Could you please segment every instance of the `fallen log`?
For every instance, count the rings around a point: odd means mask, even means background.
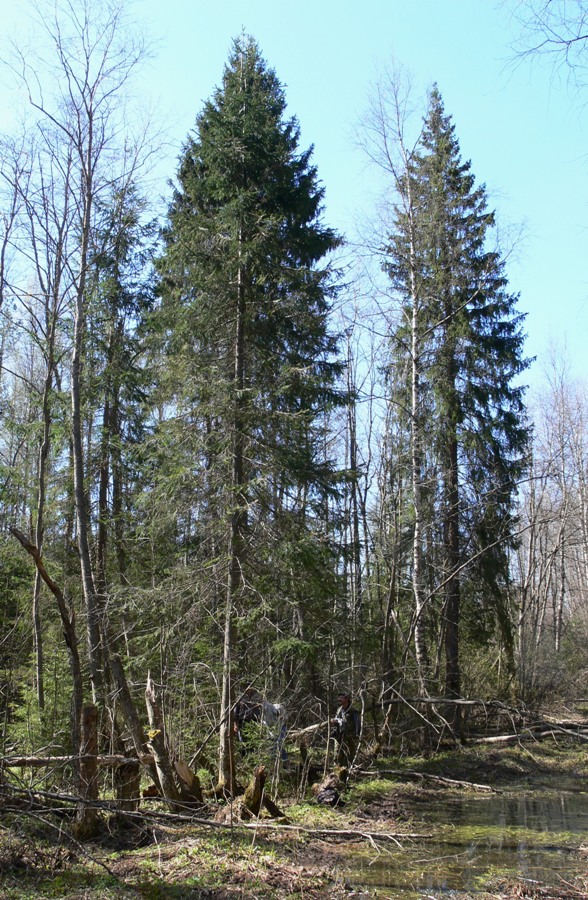
[[[574,730],[570,728],[558,727],[557,729],[557,733],[561,733],[578,739],[584,741],[588,741],[588,735],[584,734],[584,732],[578,730]]]
[[[301,729],[289,731],[287,737],[291,740],[297,741],[301,738],[319,731],[320,730],[328,728],[329,724],[329,720],[325,720],[324,722],[319,722]]]
[[[136,764],[149,765],[153,763],[153,755],[146,755],[139,759],[122,755],[108,755],[92,757],[91,755],[86,754],[81,756],[23,757],[0,757],[0,768],[35,768],[59,766],[89,761],[91,758],[95,758],[97,766],[103,768],[115,768],[129,764]]]
[[[554,732],[552,730],[549,732],[528,732],[503,735],[496,735],[488,737],[468,739],[467,745],[476,744],[504,744],[533,741],[538,740],[545,736],[553,736]]]
[[[227,829],[239,828],[256,831],[262,830],[280,832],[289,832],[326,837],[345,838],[356,840],[361,838],[397,842],[402,839],[411,840],[425,840],[436,839],[434,833],[393,832],[375,831],[359,829],[336,829],[311,827],[259,820],[253,823],[240,821],[237,817],[232,817],[230,821],[203,818],[193,814],[193,809],[187,809],[185,813],[156,811],[127,813],[127,818],[143,822],[148,820],[175,823],[179,822],[200,827]],[[28,808],[32,808],[35,796],[75,804],[80,800],[77,796],[35,790],[19,789],[10,789],[10,795],[26,798]],[[99,809],[116,809],[114,801],[99,800],[94,803]],[[0,788],[0,796],[7,792]],[[20,806],[13,811],[20,812]],[[40,804],[35,808],[42,808]],[[4,811],[9,811],[5,806]]]
[[[570,729],[556,728],[552,726],[544,729],[538,728],[535,730],[512,734],[470,739],[467,742],[468,745],[473,744],[505,744],[523,742],[536,741],[551,737],[554,738],[564,736],[572,737],[584,741],[588,741],[588,736]]]
[[[489,785],[460,780],[453,779],[441,776],[437,776],[412,770],[375,769],[373,770],[355,770],[353,775],[364,775],[370,777],[383,775],[409,779],[430,781],[446,785],[466,788],[481,792],[501,793],[501,791]]]
[[[572,719],[557,719],[547,715],[543,717],[543,724],[567,728],[565,727],[580,729],[588,729],[588,720],[584,719],[579,721]]]
[[[467,707],[480,706],[486,708],[491,708],[518,715],[529,715],[529,711],[523,707],[513,707],[497,700],[484,700],[478,699],[418,697],[414,698],[400,696],[382,700],[384,706],[405,704],[418,705],[452,706]]]

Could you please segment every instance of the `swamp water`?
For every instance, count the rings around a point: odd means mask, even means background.
[[[481,795],[430,800],[422,810],[417,803],[412,810],[414,825],[413,831],[430,833],[432,838],[422,841],[401,841],[402,849],[391,847],[378,854],[364,854],[349,867],[345,875],[356,890],[362,887],[381,898],[413,898],[450,896],[453,891],[482,892],[493,878],[521,878],[560,888],[563,881],[588,870],[588,859],[584,860],[577,853],[578,846],[588,839],[588,794],[576,789],[515,794],[514,790],[502,795]]]

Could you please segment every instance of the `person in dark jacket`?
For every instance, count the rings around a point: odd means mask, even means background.
[[[336,745],[336,763],[349,768],[353,763],[356,753],[361,730],[361,721],[359,713],[352,705],[352,697],[350,691],[342,691],[338,696],[339,705],[332,723],[333,727],[333,735]]]

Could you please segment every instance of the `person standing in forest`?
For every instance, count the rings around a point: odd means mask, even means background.
[[[333,735],[336,745],[336,751],[335,760],[337,764],[349,767],[353,763],[356,753],[361,730],[361,721],[359,713],[352,705],[352,694],[348,691],[342,691],[338,696],[339,705],[332,723],[334,727]]]
[[[259,693],[253,687],[249,686],[245,690],[235,706],[234,713],[234,731],[243,754],[247,753],[248,727],[251,723],[260,723],[263,704],[263,699]]]

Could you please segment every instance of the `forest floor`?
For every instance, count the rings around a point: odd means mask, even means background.
[[[207,898],[214,900],[288,898],[336,898],[399,897],[403,894],[355,886],[349,880],[350,862],[355,855],[373,857],[399,852],[405,842],[431,839],[431,827],[424,827],[417,809],[429,808],[457,792],[474,792],[488,789],[529,791],[574,780],[580,786],[588,780],[588,745],[563,739],[523,745],[469,747],[424,757],[381,759],[352,778],[342,794],[344,803],[336,808],[319,806],[312,795],[297,803],[279,799],[288,819],[287,827],[266,819],[247,825],[223,821],[210,809],[209,823],[166,819],[162,804],[151,805],[145,819],[123,830],[105,827],[100,840],[82,844],[67,839],[54,818],[32,810],[2,816],[0,823],[0,900],[31,900],[39,898],[66,900],[188,900]],[[580,834],[573,849],[575,872],[556,889],[538,883],[497,877],[471,893],[450,890],[451,900],[502,900],[515,897],[521,900],[580,900],[588,898],[588,845],[582,846]],[[410,896],[434,898],[448,894],[429,890]],[[477,788],[449,784],[435,778],[475,783]]]

